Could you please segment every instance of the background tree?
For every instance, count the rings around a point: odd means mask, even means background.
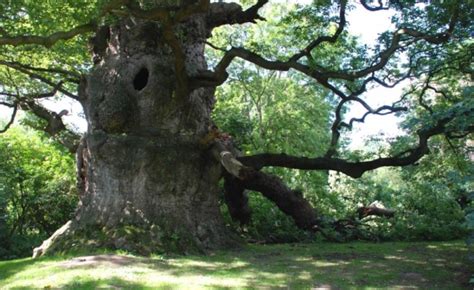
[[[218,200],[218,181],[224,175],[225,199],[232,217],[245,224],[250,218],[245,189],[254,190],[271,200],[303,230],[325,232],[328,227],[344,228],[340,221],[329,221],[316,211],[301,191],[291,189],[278,177],[262,169],[272,167],[308,170],[333,170],[357,178],[367,172],[381,167],[410,165],[429,152],[428,141],[432,136],[444,134],[449,138],[465,138],[473,129],[473,105],[468,90],[471,74],[472,44],[469,40],[473,7],[466,1],[443,1],[414,6],[412,1],[358,1],[371,13],[394,8],[396,29],[383,34],[374,48],[365,48],[352,40],[347,32],[346,14],[350,12],[352,3],[345,1],[318,1],[290,12],[280,18],[287,27],[285,37],[280,38],[282,47],[270,51],[257,40],[246,43],[215,44],[207,39],[223,25],[237,25],[264,20],[258,13],[269,1],[242,4],[204,1],[144,1],[123,0],[75,2],[64,0],[54,4],[23,1],[1,4],[3,18],[0,39],[2,62],[2,105],[12,108],[12,121],[18,109],[29,110],[46,121],[44,130],[57,138],[72,151],[78,148],[78,174],[81,203],[76,217],[59,230],[37,250],[37,254],[74,247],[107,246],[147,253],[161,249],[186,251],[227,247],[235,243],[235,235],[229,234],[220,216]],[[329,142],[321,154],[320,148],[302,148],[296,152],[262,152],[266,150],[283,151],[289,147],[279,146],[259,148],[260,154],[239,154],[226,134],[216,128],[211,118],[215,89],[229,78],[232,63],[239,59],[270,71],[304,75],[294,85],[304,87],[304,78],[310,78],[319,88],[308,91],[298,88],[301,93],[327,93],[314,99],[315,104],[323,97],[328,101],[315,107],[321,109],[333,103],[333,112],[330,116]],[[427,110],[407,126],[413,132],[402,147],[395,146],[384,155],[363,157],[341,151],[341,134],[371,114],[384,115],[419,110]],[[81,142],[77,143],[77,134],[67,129],[62,120],[62,114],[49,111],[36,100],[59,94],[78,100],[84,109],[89,128]],[[403,80],[425,84],[401,96],[400,102],[373,108],[364,98],[364,92],[375,84],[391,88]],[[344,120],[344,114],[351,103],[359,103],[368,111],[360,118]],[[205,44],[216,51],[220,59],[208,65],[204,53]],[[446,100],[434,107],[427,103],[427,91]],[[94,33],[89,42],[93,63],[86,61],[87,33]],[[279,135],[264,126],[262,114],[260,131],[272,137]],[[288,86],[283,79],[273,85]],[[454,80],[448,72],[457,72]],[[441,87],[449,84],[447,91]]]

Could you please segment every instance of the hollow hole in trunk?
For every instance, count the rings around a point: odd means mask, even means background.
[[[147,68],[142,68],[136,75],[133,81],[133,83],[135,90],[140,91],[145,88],[148,82],[149,73]]]

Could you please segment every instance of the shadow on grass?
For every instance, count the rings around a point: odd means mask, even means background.
[[[169,256],[149,258],[113,255],[101,255],[77,257],[66,260],[61,259],[56,266],[65,271],[108,271],[114,268],[113,277],[103,275],[103,279],[82,276],[78,272],[60,288],[69,289],[87,289],[108,288],[131,289],[174,289],[180,287],[204,287],[208,289],[255,288],[277,288],[306,289],[324,287],[328,289],[370,288],[383,288],[460,289],[471,289],[468,283],[469,277],[474,270],[467,258],[466,248],[461,241],[453,243],[383,243],[379,244],[361,243],[335,244],[304,244],[261,246],[249,246],[244,249],[221,252],[208,256]],[[0,261],[0,281],[23,270],[26,266],[41,267],[40,261],[48,262],[52,259],[38,260],[25,259],[7,263],[8,267]],[[124,272],[127,276],[127,281],[121,278]]]
[[[3,260],[5,261],[0,260],[0,290],[2,285],[1,282],[18,273],[26,269],[31,268],[39,268],[43,267],[45,263],[57,261],[61,261],[65,259],[71,258],[83,253],[72,253],[68,254],[62,254],[54,256],[46,256],[33,259],[34,258],[25,258],[14,260]],[[105,251],[98,251],[97,254],[103,253]]]
[[[40,259],[35,260],[31,258],[23,258],[25,259],[14,260],[0,261],[0,281],[4,280],[13,275],[32,265],[41,261]]]
[[[362,246],[349,244],[318,248],[315,244],[310,245],[298,244],[293,247],[288,245],[264,247],[253,250],[237,251],[229,252],[213,257],[186,257],[161,261],[149,260],[148,265],[152,270],[165,272],[169,275],[183,278],[190,275],[232,279],[238,279],[248,287],[286,287],[293,288],[326,286],[335,289],[357,287],[416,288],[429,289],[471,289],[468,284],[469,276],[474,270],[467,259],[463,247],[451,247],[435,246],[424,243],[366,244]]]
[[[73,290],[83,289],[87,290],[92,289],[144,289],[144,287],[139,283],[127,281],[122,279],[118,277],[114,277],[106,279],[81,279],[77,281],[71,281],[71,282],[61,286],[61,289],[75,289]]]

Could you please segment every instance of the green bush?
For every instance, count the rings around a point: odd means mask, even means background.
[[[32,248],[38,245],[71,217],[77,203],[77,193],[75,187],[74,159],[70,154],[58,145],[35,131],[21,127],[15,127],[0,136],[0,258],[13,258],[31,255]]]

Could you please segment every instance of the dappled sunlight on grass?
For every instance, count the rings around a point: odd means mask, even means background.
[[[317,267],[332,267],[346,265],[350,263],[342,261],[337,262],[319,261],[314,261],[316,262],[312,262],[311,264]]]
[[[355,288],[372,289],[376,288],[407,289],[467,289],[467,281],[472,269],[468,263],[462,242],[451,242],[438,247],[438,243],[385,243],[379,244],[359,243],[337,244],[304,244],[261,246],[250,245],[244,249],[225,252],[219,252],[209,256],[154,256],[149,258],[119,255],[100,255],[71,258],[44,258],[36,260],[28,259],[0,262],[0,288],[45,288],[83,289],[106,288],[150,289],[176,289],[277,288],[316,288],[324,285],[339,289]]]
[[[399,256],[387,255],[389,256],[384,256],[384,259],[391,260],[397,260],[401,261],[415,265],[421,265],[419,266],[427,265],[428,263],[427,261],[411,259],[406,257],[407,256]]]
[[[167,261],[167,265],[186,270],[191,269],[189,268],[195,269],[199,269],[203,271],[217,271],[221,269],[240,268],[249,266],[249,263],[241,261],[233,261],[229,263],[225,263],[210,261],[191,260],[175,259]]]

